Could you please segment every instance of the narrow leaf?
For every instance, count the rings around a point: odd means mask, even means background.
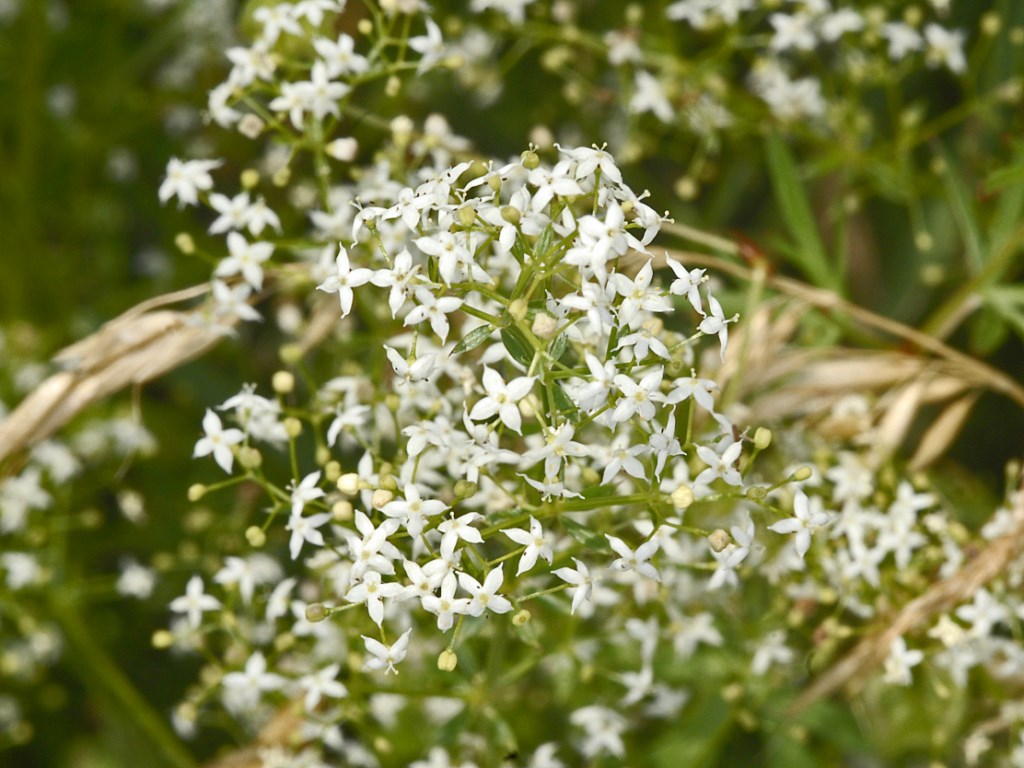
[[[453,356],[475,349],[487,341],[493,332],[495,326],[489,325],[485,325],[476,328],[465,335],[455,347],[452,352]]]

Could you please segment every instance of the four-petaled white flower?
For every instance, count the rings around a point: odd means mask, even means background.
[[[267,665],[266,660],[262,652],[256,651],[248,658],[243,671],[235,671],[224,675],[222,682],[226,696],[238,706],[244,709],[253,709],[258,705],[261,694],[265,691],[271,691],[280,689],[285,686],[287,681],[280,675],[267,671]]]
[[[323,697],[340,698],[345,698],[348,694],[347,687],[336,679],[341,666],[336,663],[325,667],[317,672],[305,675],[299,681],[299,687],[305,691],[303,702],[307,712],[313,711],[317,706]]]
[[[321,471],[317,471],[305,476],[299,484],[290,486],[291,492],[291,515],[299,515],[304,509],[307,504],[312,501],[323,497],[325,493],[318,485],[321,475]]]
[[[372,270],[365,268],[351,269],[347,250],[343,246],[339,246],[339,250],[335,262],[335,272],[327,277],[317,288],[328,293],[338,293],[343,318],[350,313],[353,302],[353,288],[363,285],[370,281],[374,274]]]
[[[166,171],[167,174],[158,191],[160,202],[165,203],[173,197],[177,196],[179,201],[179,207],[198,204],[198,192],[212,190],[213,182],[209,172],[221,165],[221,161],[208,161],[200,160],[182,161],[173,157],[168,163]]]
[[[448,572],[443,578],[441,584],[440,595],[436,596],[432,594],[426,596],[421,599],[422,607],[429,612],[437,615],[437,625],[439,630],[446,632],[453,626],[454,616],[468,613],[470,602],[470,598],[455,598],[455,594],[458,584],[455,572]]]
[[[214,275],[218,277],[226,277],[240,273],[245,281],[257,291],[261,290],[264,276],[262,264],[269,259],[273,252],[272,244],[264,242],[249,243],[244,236],[236,232],[229,232],[227,236],[227,242],[230,255],[221,260],[215,270]]]
[[[172,600],[169,607],[173,612],[186,614],[190,627],[199,628],[202,612],[217,610],[221,607],[221,602],[211,595],[205,594],[202,578],[195,574],[187,584],[185,594]]]
[[[659,540],[654,536],[638,547],[635,551],[629,548],[627,544],[618,538],[605,533],[605,536],[612,548],[620,557],[612,562],[610,567],[622,571],[633,571],[659,582],[660,576],[656,568],[647,561],[659,550]]]
[[[661,366],[657,366],[642,377],[639,383],[629,376],[624,374],[617,374],[614,378],[614,384],[621,394],[611,418],[619,423],[627,421],[637,414],[645,421],[653,418],[655,414],[655,403],[665,400],[659,391],[664,371]]]
[[[501,614],[512,610],[512,603],[505,597],[496,593],[504,582],[503,569],[503,564],[499,564],[497,568],[491,570],[487,575],[482,584],[469,574],[461,571],[458,575],[459,584],[471,595],[470,601],[466,607],[466,613],[475,617],[479,617],[487,610]]]
[[[698,327],[700,332],[707,335],[717,335],[720,342],[720,356],[723,361],[728,341],[728,324],[734,321],[735,317],[727,319],[719,302],[709,291],[707,296],[711,314],[705,317]]]
[[[362,636],[366,649],[371,656],[364,661],[364,669],[370,671],[383,669],[387,672],[399,674],[395,666],[405,658],[407,652],[409,639],[412,630],[408,629],[390,646],[367,636]]]
[[[482,382],[486,393],[485,397],[478,401],[470,412],[469,418],[475,421],[487,420],[497,414],[504,425],[517,433],[521,432],[521,415],[517,403],[528,395],[535,381],[535,377],[529,376],[515,378],[506,384],[498,372],[485,365],[482,377]]]
[[[833,516],[824,511],[821,506],[821,499],[817,496],[810,500],[803,491],[798,489],[795,494],[793,506],[794,510],[793,517],[781,520],[769,526],[768,529],[781,534],[796,533],[796,551],[802,560],[809,548],[812,532],[830,522]]]
[[[396,582],[382,582],[381,574],[376,571],[368,571],[365,575],[362,582],[355,585],[346,593],[345,598],[349,603],[365,603],[371,619],[380,626],[383,622],[384,612],[383,598],[395,598],[404,591],[404,587]]]
[[[533,568],[537,561],[538,557],[542,557],[550,564],[553,558],[553,553],[551,543],[545,535],[540,522],[530,516],[530,531],[516,528],[506,529],[502,532],[513,541],[526,547],[520,559],[517,571],[517,576]]]
[[[291,531],[290,546],[291,559],[296,560],[305,542],[321,547],[325,544],[323,534],[317,529],[329,521],[332,515],[328,512],[324,512],[304,518],[301,514],[291,514],[285,529]]]
[[[576,558],[572,558],[576,565],[575,569],[567,567],[556,569],[552,573],[559,578],[573,586],[574,590],[571,612],[573,615],[579,607],[590,598],[593,588],[593,580],[587,566]]]
[[[427,518],[440,514],[447,510],[449,506],[438,500],[423,500],[417,485],[413,483],[407,483],[403,491],[404,498],[391,501],[384,505],[381,510],[386,516],[398,519],[412,537],[419,537],[423,530]]]
[[[447,339],[450,327],[447,315],[462,306],[464,300],[451,296],[443,296],[437,299],[431,291],[421,286],[416,289],[415,294],[417,304],[406,316],[403,322],[405,326],[417,324],[425,320],[429,320],[432,329],[444,344]]]
[[[230,473],[233,465],[233,454],[231,446],[242,442],[246,436],[241,430],[234,428],[223,429],[221,421],[214,411],[208,409],[202,421],[205,436],[197,441],[192,457],[203,457],[212,453],[215,461],[225,472]]]

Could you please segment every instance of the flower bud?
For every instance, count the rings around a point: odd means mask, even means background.
[[[329,611],[323,603],[315,602],[307,605],[305,611],[305,617],[308,622],[313,623],[318,623],[324,621],[329,615]]]
[[[283,345],[279,350],[278,354],[282,362],[288,365],[295,365],[301,360],[303,352],[300,344],[291,343]]]
[[[331,453],[329,447],[321,445],[316,448],[315,459],[317,465],[322,466],[326,465],[330,460]]]
[[[450,649],[445,649],[439,656],[437,662],[438,669],[445,672],[450,672],[456,669],[458,662],[457,655]]]
[[[291,169],[286,166],[275,171],[271,178],[273,184],[278,187],[283,187],[287,186],[291,178]]]
[[[379,510],[385,505],[394,499],[394,493],[388,490],[382,489],[379,488],[373,492],[371,499],[371,504],[372,508]]]
[[[194,502],[199,501],[205,494],[207,490],[206,486],[202,484],[194,484],[189,487],[187,494],[188,500]]]
[[[262,462],[262,455],[259,450],[250,446],[239,448],[237,452],[239,463],[245,470],[252,470],[261,466]]]
[[[341,475],[341,466],[339,462],[331,460],[324,465],[324,474],[326,481],[332,483],[336,482]]]
[[[772,431],[764,427],[758,427],[754,435],[754,444],[756,449],[760,451],[768,448],[772,441]]]
[[[245,536],[251,547],[258,548],[263,547],[266,542],[266,533],[259,527],[254,525],[247,528]]]
[[[325,149],[328,155],[337,160],[345,162],[350,162],[354,160],[357,154],[358,148],[358,143],[354,138],[349,137],[333,140],[327,145]]]
[[[182,232],[175,237],[175,246],[185,255],[192,255],[195,251],[195,243],[190,233]]]
[[[240,182],[242,187],[248,190],[255,188],[259,183],[261,177],[258,170],[251,168],[243,170],[240,176]]]
[[[457,498],[462,499],[466,499],[475,495],[478,490],[477,484],[463,479],[461,479],[455,483],[454,492]]]
[[[731,542],[731,537],[725,530],[720,528],[713,531],[708,537],[709,544],[712,550],[717,553],[723,551]]]
[[[515,206],[507,205],[500,208],[500,212],[501,218],[508,223],[515,225],[519,224],[521,220],[521,213]]]
[[[165,649],[170,647],[173,643],[173,636],[171,632],[165,629],[161,629],[154,632],[151,639],[152,646],[157,649]]]
[[[294,417],[289,417],[284,420],[283,424],[285,431],[289,437],[294,439],[302,433],[302,422],[298,419]]]
[[[265,122],[258,116],[252,113],[248,113],[242,117],[238,124],[238,130],[244,136],[252,140],[258,138],[265,128]],[[242,186],[247,189],[253,189],[258,183],[258,172],[252,171],[256,176],[256,181],[252,182],[244,176],[247,171],[242,176]]]
[[[538,337],[545,340],[549,340],[553,338],[558,328],[558,320],[551,315],[545,312],[539,312],[535,317],[530,330]]]
[[[336,484],[339,491],[348,495],[355,495],[360,489],[360,482],[358,474],[354,473],[345,473],[339,477]]]
[[[528,304],[524,299],[520,298],[515,300],[509,305],[508,312],[511,317],[518,321],[522,321],[526,317],[528,310]]]
[[[353,518],[354,510],[353,506],[350,502],[343,500],[335,502],[332,506],[332,513],[333,519],[337,522],[347,522]]]
[[[275,392],[282,395],[290,394],[294,390],[295,382],[294,376],[290,371],[280,370],[273,374],[272,381],[272,386]]]
[[[371,19],[367,18],[363,18],[358,21],[357,29],[361,35],[367,37],[371,35],[373,31],[373,23]]]
[[[515,614],[512,619],[514,626],[522,626],[529,622],[531,618],[531,615],[530,611],[526,609],[522,609]]]
[[[399,94],[401,90],[401,79],[397,76],[394,75],[388,78],[385,88],[385,92],[388,97],[393,98]]]
[[[693,502],[694,498],[692,489],[687,484],[682,484],[673,491],[670,497],[673,505],[677,509],[684,510],[690,506]]]
[[[794,481],[801,482],[807,480],[812,476],[812,471],[810,467],[806,466],[802,466],[792,473],[792,478]]]

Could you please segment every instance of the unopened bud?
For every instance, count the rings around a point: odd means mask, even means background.
[[[455,483],[454,492],[457,498],[462,499],[466,499],[475,495],[478,490],[477,484],[463,479],[461,479]]]
[[[275,171],[271,178],[273,184],[278,187],[284,187],[288,185],[291,177],[291,169],[286,166]]]
[[[522,609],[515,614],[512,619],[514,626],[522,626],[529,622],[531,618],[531,615],[530,611],[526,609]]]
[[[325,620],[329,615],[328,609],[321,602],[316,602],[307,605],[305,611],[305,617],[308,622],[313,623],[317,623]]]
[[[175,237],[175,246],[185,255],[192,255],[195,251],[195,243],[190,233],[182,232]]]
[[[558,320],[551,315],[545,312],[539,312],[535,317],[530,330],[538,337],[542,339],[549,340],[553,338],[558,328]]]
[[[372,508],[379,510],[394,499],[394,495],[391,491],[379,488],[373,492],[371,499],[371,504]]]
[[[169,647],[173,644],[173,636],[171,632],[165,629],[161,629],[154,632],[151,639],[152,646],[157,649],[165,649]]]
[[[286,434],[293,439],[299,436],[302,432],[302,422],[298,419],[294,417],[289,417],[284,420],[283,424]]]
[[[187,495],[188,500],[194,502],[199,501],[204,496],[207,491],[206,485],[201,484],[194,484],[189,487]]]
[[[528,310],[528,304],[524,299],[520,298],[511,302],[508,309],[509,315],[518,321],[522,321],[526,317]]]
[[[350,162],[355,159],[358,149],[358,143],[354,138],[348,137],[334,140],[327,145],[325,149],[328,155],[337,160],[345,162]]]
[[[388,97],[393,98],[399,94],[401,90],[401,79],[394,75],[388,78],[385,88],[385,92]]]
[[[360,480],[358,474],[354,473],[345,473],[339,477],[336,484],[339,491],[348,495],[355,495],[360,489]]]
[[[507,205],[500,208],[500,214],[502,219],[507,222],[514,225],[518,225],[521,220],[521,212],[515,206]]]
[[[361,35],[369,37],[373,31],[373,23],[371,19],[367,18],[363,18],[358,21],[357,29]]]
[[[353,518],[354,510],[353,506],[350,502],[343,500],[335,502],[332,506],[332,513],[333,519],[337,522],[347,522]]]
[[[300,361],[303,355],[302,348],[298,343],[284,344],[279,350],[279,356],[282,362],[288,365],[295,365]]]
[[[259,526],[251,526],[246,529],[245,536],[251,547],[260,548],[266,543],[266,534]]]
[[[457,655],[450,649],[445,649],[439,656],[437,662],[438,669],[445,672],[450,672],[456,669],[458,662]]]
[[[768,448],[772,441],[772,431],[764,427],[758,427],[754,435],[754,444],[756,449],[760,451]]]
[[[318,466],[325,466],[330,461],[331,453],[330,449],[327,446],[321,445],[316,448],[315,456],[315,460]]]
[[[675,489],[671,495],[671,499],[673,506],[677,509],[683,510],[689,507],[694,502],[694,497],[692,489],[687,484],[682,484]]]
[[[250,168],[244,170],[240,175],[240,182],[242,187],[247,190],[255,188],[259,183],[261,177],[258,170]]]
[[[332,483],[336,482],[341,475],[341,466],[339,462],[331,460],[324,465],[324,474],[326,481]]]
[[[812,471],[810,467],[806,466],[803,466],[794,471],[792,478],[794,481],[801,482],[809,479],[812,475]]]
[[[281,370],[274,373],[272,380],[272,386],[275,392],[282,395],[289,394],[294,390],[295,382],[294,375],[288,371]]]
[[[723,551],[731,542],[731,536],[723,529],[715,529],[708,537],[709,544],[712,550],[717,553]]]
[[[262,455],[259,450],[250,446],[238,448],[238,455],[239,463],[244,469],[249,470],[257,469],[262,463]]]

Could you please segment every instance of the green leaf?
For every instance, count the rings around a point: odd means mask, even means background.
[[[1008,331],[1008,325],[999,312],[989,306],[983,306],[971,319],[970,328],[970,346],[973,353],[985,358],[1005,342]]]
[[[993,192],[1013,186],[1024,184],[1024,163],[1013,165],[998,169],[987,176],[985,180],[985,186],[988,191]]]
[[[552,383],[552,390],[555,405],[560,413],[568,415],[571,421],[577,422],[579,417],[578,408],[561,386],[557,383]]]
[[[556,361],[560,359],[568,347],[568,338],[566,334],[561,334],[551,344],[548,351],[552,359]]]
[[[987,250],[978,225],[978,215],[974,208],[972,198],[965,180],[960,174],[957,159],[940,144],[939,153],[945,164],[944,179],[948,198],[954,217],[964,242],[972,271],[979,271],[987,259]]]
[[[602,550],[607,549],[607,545],[604,539],[590,528],[579,523],[564,515],[561,518],[561,523],[566,532],[577,541],[592,550]]]
[[[493,332],[495,326],[489,325],[485,325],[474,329],[461,339],[452,352],[454,356],[477,348],[487,341]]]
[[[994,286],[987,289],[984,293],[985,303],[1004,319],[1023,340],[1024,338],[1024,285]]]
[[[795,246],[790,253],[791,260],[816,285],[838,291],[841,287],[840,279],[834,272],[816,226],[809,201],[800,178],[796,164],[784,140],[776,133],[770,133],[766,138],[766,156],[774,194],[781,215]]]
[[[534,355],[534,350],[520,329],[514,326],[508,326],[501,329],[501,337],[504,345],[512,359],[524,366],[529,368],[532,363]]]

